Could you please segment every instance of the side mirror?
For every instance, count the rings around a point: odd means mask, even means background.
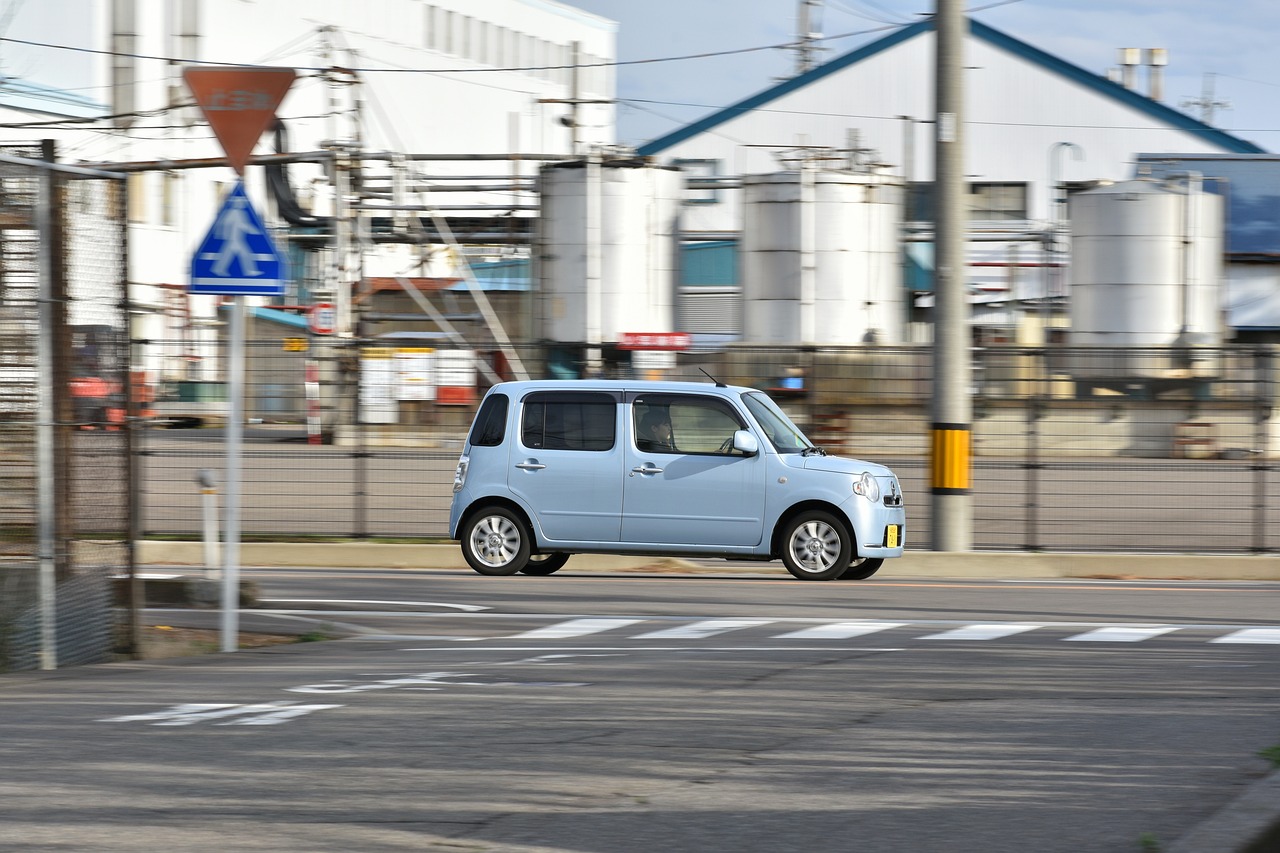
[[[746,430],[738,430],[734,432],[733,445],[734,450],[741,452],[746,456],[753,456],[759,453],[759,443],[755,436],[750,432]]]

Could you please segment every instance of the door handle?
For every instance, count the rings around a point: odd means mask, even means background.
[[[632,475],[637,473],[644,474],[655,474],[664,472],[662,468],[649,465],[642,466],[637,466],[631,469]]]
[[[518,464],[514,467],[525,470],[540,470],[546,468],[545,464],[534,462],[523,462]]]

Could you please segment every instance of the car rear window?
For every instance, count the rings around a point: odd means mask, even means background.
[[[471,446],[500,446],[505,438],[505,430],[510,399],[504,394],[494,393],[485,398],[475,419],[469,439]]]

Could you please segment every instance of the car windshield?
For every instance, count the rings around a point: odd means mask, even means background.
[[[776,450],[780,453],[794,453],[818,450],[768,395],[760,392],[749,392],[742,395],[745,404]]]

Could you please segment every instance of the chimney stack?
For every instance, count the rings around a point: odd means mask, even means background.
[[[1136,67],[1141,64],[1141,49],[1135,48],[1120,48],[1119,53],[1119,62],[1122,74],[1122,83],[1124,87],[1131,90],[1135,88],[1136,82]]]
[[[1148,67],[1148,96],[1154,100],[1159,101],[1163,99],[1163,71],[1168,62],[1168,51],[1164,48],[1150,48],[1143,51],[1144,64]]]

